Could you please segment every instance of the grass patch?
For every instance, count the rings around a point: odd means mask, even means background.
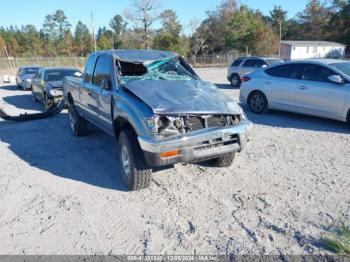
[[[322,236],[321,241],[325,247],[327,249],[338,254],[343,254],[350,255],[350,227],[348,224],[342,223],[341,225],[335,228],[335,232],[331,235],[327,236]]]

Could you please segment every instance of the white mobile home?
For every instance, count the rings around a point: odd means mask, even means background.
[[[344,57],[345,53],[346,46],[345,45],[333,42],[321,41],[281,41],[281,59],[288,60],[302,59],[315,58],[340,58]]]

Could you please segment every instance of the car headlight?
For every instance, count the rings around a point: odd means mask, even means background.
[[[61,90],[54,89],[50,89],[49,92],[52,97],[58,97],[63,96],[63,91]]]
[[[32,82],[32,79],[26,79],[24,80],[28,83]]]
[[[157,116],[156,116],[155,117],[147,118],[145,120],[146,125],[151,134],[158,134],[164,136],[169,136],[179,134],[180,130],[183,129],[183,122],[180,117]]]

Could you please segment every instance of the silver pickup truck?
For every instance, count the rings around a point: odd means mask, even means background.
[[[139,190],[150,186],[152,168],[159,167],[169,167],[177,163],[194,163],[210,159],[213,165],[226,168],[232,164],[236,152],[240,152],[246,143],[247,135],[252,125],[247,119],[241,107],[223,94],[211,83],[201,80],[194,71],[181,56],[171,52],[144,50],[116,50],[114,51],[103,51],[94,53],[88,58],[82,78],[66,77],[64,84],[64,96],[67,102],[71,129],[74,135],[79,136],[86,134],[88,122],[97,126],[116,138],[118,147],[118,155],[120,170],[123,180],[130,190]]]

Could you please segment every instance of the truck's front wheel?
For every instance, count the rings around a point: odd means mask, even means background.
[[[214,159],[212,160],[213,166],[218,167],[229,167],[233,164],[235,156],[235,153],[228,153],[216,159]]]
[[[132,130],[127,129],[121,132],[119,136],[118,145],[118,152],[119,164],[123,181],[127,185],[130,190],[134,191],[143,189],[149,187],[152,176],[152,170],[147,164],[144,157],[142,150],[139,145],[136,136]]]
[[[68,105],[68,113],[69,117],[70,125],[72,132],[75,136],[82,136],[86,134],[87,132],[87,124],[86,120],[82,117],[80,116],[75,107],[74,104],[70,103]]]

